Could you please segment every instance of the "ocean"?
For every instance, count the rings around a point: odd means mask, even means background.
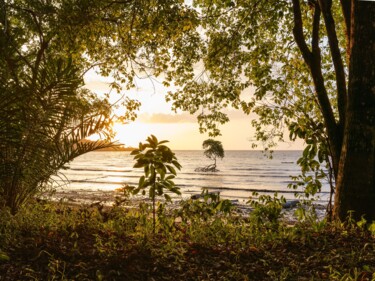
[[[288,184],[292,182],[291,177],[300,174],[299,166],[295,163],[301,155],[301,151],[274,151],[272,159],[267,158],[262,151],[225,151],[225,158],[217,160],[217,166],[218,172],[212,173],[195,172],[196,168],[205,166],[213,163],[210,159],[206,158],[201,150],[181,150],[174,151],[182,167],[177,173],[175,183],[180,188],[183,198],[188,198],[192,195],[201,193],[202,189],[206,189],[212,192],[220,192],[221,198],[236,200],[242,203],[247,201],[254,191],[259,193],[272,195],[277,192],[288,200],[294,199],[296,190],[288,189]],[[137,185],[139,178],[143,174],[143,169],[133,168],[135,161],[128,151],[99,151],[89,153],[78,157],[68,165],[68,169],[63,171],[64,176],[56,180],[57,190],[74,191],[108,191],[117,189],[125,185]],[[317,203],[326,203],[329,198],[329,185],[325,183],[318,197]]]

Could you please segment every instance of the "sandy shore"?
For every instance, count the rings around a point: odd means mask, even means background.
[[[113,206],[116,200],[123,200],[121,206],[128,208],[137,208],[141,202],[151,202],[150,199],[138,196],[131,197],[126,200],[122,192],[116,191],[90,190],[83,189],[78,190],[64,190],[56,191],[52,194],[43,196],[43,199],[51,200],[51,201],[64,203],[78,205],[85,205],[87,206],[100,204],[107,207]],[[244,203],[240,203],[237,199],[232,202],[236,208],[236,214],[247,216],[253,209],[248,205]],[[291,208],[283,208],[284,220],[290,222],[296,222],[297,220],[295,214],[296,207],[294,206]],[[322,205],[315,205],[318,218],[323,219],[326,213],[326,206]],[[168,204],[171,209],[180,207],[181,200],[174,200],[172,203]]]

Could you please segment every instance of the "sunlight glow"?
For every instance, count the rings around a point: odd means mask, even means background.
[[[204,140],[204,135],[197,134],[197,125],[193,123],[144,123],[137,121],[129,124],[120,124],[116,123],[113,128],[116,133],[116,135],[114,139],[125,145],[125,147],[138,147],[139,142],[145,142],[146,138],[152,134],[156,136],[159,141],[164,140],[168,140],[169,142],[168,146],[174,149],[191,149],[193,148],[200,149],[202,141]]]
[[[184,116],[177,115],[171,111],[171,104],[165,101],[165,93],[169,90],[163,87],[161,83],[150,83],[150,79],[136,80],[137,88],[127,91],[126,95],[131,98],[135,98],[143,104],[138,112],[138,119],[134,122],[127,124],[114,123],[113,128],[117,135],[112,139],[118,141],[126,147],[138,147],[139,142],[145,142],[147,137],[153,134],[160,140],[166,140],[171,141],[167,144],[171,149],[180,150],[202,149],[202,142],[209,137],[207,134],[200,134],[198,125],[195,117],[191,118]],[[249,140],[253,138],[254,130],[250,125],[251,119],[257,117],[253,115],[247,115],[237,110],[226,110],[231,122],[221,126],[222,136],[215,139],[222,141],[225,150],[246,150],[251,149],[251,143]],[[110,92],[109,83],[111,79],[107,77],[102,77],[93,70],[85,76],[86,87],[100,95]],[[288,136],[286,135],[287,142],[279,144],[278,149],[302,149],[304,145],[302,141],[292,143],[288,142]],[[120,116],[124,114],[124,108],[116,109],[116,115]],[[251,92],[244,93],[243,99],[248,100],[251,96]],[[92,140],[98,140],[101,136],[95,135],[88,138]],[[119,98],[115,95],[111,96],[115,101]],[[261,143],[258,149],[263,149]]]
[[[149,134],[148,131],[147,125],[142,123],[136,122],[132,122],[134,123],[126,124],[114,123],[113,128],[116,133],[115,139],[126,146],[127,147],[138,147],[139,142],[141,142],[145,140]]]

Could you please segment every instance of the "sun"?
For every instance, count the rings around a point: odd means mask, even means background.
[[[114,139],[125,145],[127,147],[138,147],[139,142],[144,142],[146,138],[150,135],[150,126],[147,124],[136,121],[128,124],[114,123],[113,125],[113,129],[115,133],[115,135]]]

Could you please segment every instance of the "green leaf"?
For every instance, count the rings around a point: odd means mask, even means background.
[[[141,149],[142,151],[151,146],[148,144],[141,144]]]
[[[139,161],[135,163],[133,167],[134,168],[140,168],[144,167],[144,164],[140,161]]]
[[[173,160],[172,163],[176,168],[180,170],[182,166],[181,166],[179,162],[175,160]]]
[[[176,175],[177,175],[176,171],[172,166],[168,165],[166,165],[166,167],[171,174]]]
[[[10,258],[5,252],[1,251],[0,252],[0,261],[10,261]]]
[[[158,167],[157,171],[160,175],[161,180],[164,180],[166,174],[164,170],[165,169],[159,168]]]
[[[132,194],[134,195],[138,194],[141,189],[139,187],[137,188],[136,188],[132,190]]]
[[[148,142],[150,147],[155,148],[156,148],[158,143],[157,138],[153,135],[152,135],[147,138],[147,142]]]
[[[145,176],[141,176],[139,180],[139,186],[138,184],[139,188],[142,188],[144,186],[145,180]]]
[[[144,172],[146,177],[148,177],[150,172],[150,167],[151,166],[148,165],[144,166]]]
[[[309,158],[308,157],[310,151],[311,145],[307,145],[305,149],[303,151],[303,155],[305,158]]]
[[[132,151],[131,151],[130,155],[136,155],[140,153],[140,150],[136,149]]]

